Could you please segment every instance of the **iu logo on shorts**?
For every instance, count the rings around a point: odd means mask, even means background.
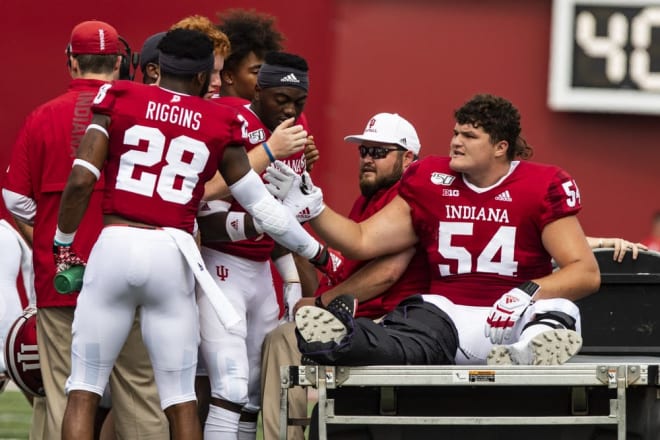
[[[218,277],[219,277],[221,281],[225,281],[228,278],[229,272],[228,268],[223,265],[219,266],[216,266],[216,273]]]

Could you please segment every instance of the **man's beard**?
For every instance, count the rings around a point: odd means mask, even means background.
[[[360,178],[360,188],[362,195],[366,198],[370,198],[377,192],[382,189],[390,188],[394,184],[399,181],[403,173],[401,164],[402,160],[402,156],[400,156],[397,161],[392,172],[386,176],[378,176],[377,174],[375,181],[365,181]]]

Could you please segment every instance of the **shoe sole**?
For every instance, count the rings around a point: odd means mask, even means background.
[[[320,343],[333,342],[338,343],[346,336],[347,332],[346,328],[342,322],[329,311],[315,306],[303,306],[296,312],[295,319],[296,326],[304,340],[309,343],[314,342],[322,342]]]
[[[534,337],[528,345],[522,349],[518,349],[513,346],[494,346],[487,357],[487,364],[492,365],[560,365],[565,363],[577,353],[582,346],[582,338],[577,332],[565,329],[559,329],[544,332]]]

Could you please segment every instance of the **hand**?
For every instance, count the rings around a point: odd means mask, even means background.
[[[294,184],[301,185],[302,183],[302,178],[287,165],[280,161],[275,161],[274,163],[268,166],[263,177],[267,182],[265,185],[268,191],[275,197],[282,201],[284,201],[291,188]]]
[[[335,286],[345,280],[346,277],[344,271],[345,267],[344,258],[340,253],[325,246],[321,251],[318,256],[310,261],[315,267],[325,275],[330,282],[330,285]]]
[[[303,297],[296,303],[293,309],[294,317],[296,312],[297,313],[298,309],[304,306],[314,306],[315,304],[315,298],[313,297]]]
[[[301,300],[302,296],[301,282],[285,282],[283,288],[283,297],[284,313],[282,319],[283,321],[292,322],[294,321],[295,313],[295,307],[297,303]]]
[[[306,171],[311,172],[313,168],[314,163],[320,158],[320,154],[315,144],[313,135],[309,135],[307,138],[307,142],[305,146],[304,153],[305,158],[306,162]]]
[[[522,290],[522,286],[512,289],[500,297],[493,306],[485,324],[485,336],[490,338],[492,344],[500,344],[504,341],[510,339],[513,328],[516,323],[528,307],[531,301],[531,297],[528,291]]]
[[[626,240],[622,238],[606,238],[601,240],[603,244],[602,247],[614,249],[613,256],[613,260],[618,262],[622,262],[627,251],[629,250],[632,252],[632,256],[633,260],[637,258],[640,250],[648,250],[647,247],[640,243],[634,243]]]
[[[56,273],[59,273],[68,269],[72,266],[79,265],[86,266],[86,262],[83,258],[79,257],[71,247],[71,244],[66,245],[56,244],[54,242],[53,249],[54,259],[56,267]]]
[[[270,193],[281,199],[283,203],[297,219],[299,223],[303,223],[317,217],[325,208],[323,201],[323,194],[320,188],[314,186],[310,176],[306,171],[303,176],[299,176],[285,164],[279,161],[276,161],[268,167],[263,177],[267,182],[266,186]],[[288,179],[293,179],[290,184]]]
[[[267,141],[269,147],[273,155],[276,159],[280,159],[288,157],[303,150],[307,141],[307,131],[303,129],[303,125],[293,125],[295,118],[289,118],[278,125]]]

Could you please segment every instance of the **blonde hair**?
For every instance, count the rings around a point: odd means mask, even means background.
[[[193,15],[184,18],[173,25],[170,29],[184,29],[195,30],[203,33],[209,37],[213,43],[215,54],[227,58],[231,51],[231,46],[228,37],[213,24],[209,18],[199,15]]]

